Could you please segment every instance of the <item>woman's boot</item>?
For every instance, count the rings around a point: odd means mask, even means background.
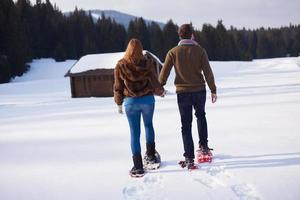
[[[143,167],[142,158],[140,154],[138,155],[134,155],[133,157],[133,161],[134,165],[132,169],[130,171],[130,175],[133,177],[142,177],[144,175],[144,171]]]

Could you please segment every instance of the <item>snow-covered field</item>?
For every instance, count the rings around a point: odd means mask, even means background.
[[[210,62],[215,72],[219,95],[218,103],[212,104],[208,98],[207,105],[207,116],[209,128],[209,145],[214,148],[215,159],[212,164],[202,164],[199,170],[189,172],[179,167],[176,162],[182,158],[183,150],[180,129],[180,123],[172,77],[169,80],[167,88],[170,92],[165,98],[157,98],[154,122],[157,146],[163,161],[161,169],[147,173],[143,178],[135,179],[129,177],[128,172],[132,165],[129,141],[129,130],[126,117],[118,114],[112,98],[70,98],[69,80],[63,76],[75,61],[57,63],[50,59],[35,60],[32,64],[31,71],[11,83],[0,85],[0,200],[70,200],[128,199],[179,200],[183,199],[246,200],[296,200],[300,198],[300,58],[278,58],[276,59],[256,60],[252,62]],[[195,144],[197,141],[195,123],[193,128]],[[142,133],[142,145],[145,140]]]

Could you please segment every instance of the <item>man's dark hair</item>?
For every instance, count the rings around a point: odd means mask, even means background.
[[[180,38],[183,39],[191,39],[193,32],[193,28],[191,24],[184,24],[180,26],[178,33]]]

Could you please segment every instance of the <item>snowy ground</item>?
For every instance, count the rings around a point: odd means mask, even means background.
[[[280,58],[276,59],[256,60],[252,62],[212,62],[220,97],[216,105],[207,100],[207,114],[209,129],[209,143],[214,149],[215,158],[212,164],[201,165],[199,170],[189,172],[180,168],[176,162],[182,158],[182,145],[178,110],[171,77],[167,89],[171,92],[164,98],[157,98],[154,122],[157,146],[163,160],[161,169],[148,173],[141,179],[129,178],[128,171],[132,165],[129,141],[129,132],[126,117],[118,114],[112,98],[70,98],[69,80],[63,76],[75,61],[56,63],[50,59],[37,60],[33,62],[31,71],[22,77],[15,79],[12,83],[0,85],[0,200],[52,200],[133,199],[173,200],[190,199],[274,200],[275,199],[296,200],[300,198],[300,58]],[[193,127],[195,143],[197,138],[195,126]],[[145,141],[142,133],[143,146]]]

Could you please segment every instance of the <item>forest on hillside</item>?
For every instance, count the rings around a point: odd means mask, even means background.
[[[179,40],[177,32],[179,26],[170,20],[166,23],[163,29],[156,23],[147,24],[143,18],[136,18],[130,22],[128,28],[120,24],[116,23],[113,19],[103,16],[95,22],[91,14],[76,8],[74,11],[67,15],[61,12],[59,8],[48,0],[44,2],[37,0],[34,5],[28,0],[0,0],[0,83],[5,83],[10,81],[13,77],[21,75],[29,69],[28,63],[33,59],[51,57],[58,61],[63,61],[67,59],[78,59],[85,54],[103,53],[124,51],[127,43],[131,38],[137,38],[141,40],[145,50],[149,50],[155,54],[163,61],[168,50],[177,45]],[[298,56],[300,52],[300,25],[290,25],[285,27],[275,28],[262,28],[253,30],[245,29],[237,29],[233,27],[227,30],[220,19],[215,27],[209,24],[204,24],[201,30],[195,30],[195,39],[207,50],[210,60],[226,61],[231,60],[249,60],[261,58],[268,58],[288,56]]]

